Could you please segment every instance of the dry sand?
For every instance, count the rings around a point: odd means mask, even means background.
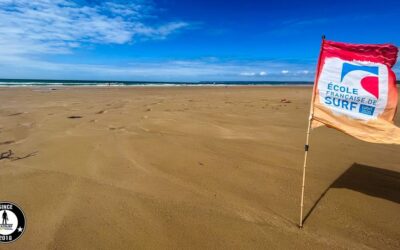
[[[86,88],[0,88],[0,152],[11,149],[19,160],[0,160],[0,200],[13,201],[22,208],[27,218],[27,227],[23,236],[12,244],[0,245],[1,249],[262,249],[269,248],[278,249],[400,249],[400,147],[363,143],[329,128],[320,128],[312,132],[305,201],[306,213],[315,205],[302,230],[297,227],[298,220],[303,153],[311,89],[307,87],[256,87]],[[280,103],[281,98],[287,98],[292,103]]]

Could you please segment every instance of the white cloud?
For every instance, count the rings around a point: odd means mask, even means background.
[[[246,77],[253,76],[266,76],[267,74],[267,72],[263,71],[258,72],[260,73],[252,72],[242,72],[238,75],[243,76],[248,76]]]
[[[289,70],[282,70],[281,73],[284,74],[288,74],[289,72]]]
[[[239,74],[242,76],[254,76],[257,74],[254,72],[243,72]]]
[[[89,43],[106,44],[120,44],[131,43],[143,39],[164,39],[171,34],[189,25],[185,22],[169,22],[158,25],[146,25],[146,18],[150,16],[152,7],[143,0],[113,2],[107,1],[89,5],[87,1],[57,0],[0,0],[0,55],[36,55],[69,53],[75,48]]]
[[[126,16],[131,17],[135,17],[137,18],[147,16],[143,14],[143,10],[144,6],[134,1],[133,3],[127,3],[123,4],[114,2],[105,2],[103,5],[105,10],[116,15]]]

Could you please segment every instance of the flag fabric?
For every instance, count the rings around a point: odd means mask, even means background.
[[[324,125],[334,128],[356,138],[367,142],[393,144],[400,144],[400,128],[396,127],[393,122],[396,113],[398,101],[397,96],[396,77],[392,69],[397,59],[398,49],[394,45],[388,44],[371,45],[363,44],[352,44],[329,41],[323,39],[313,92],[311,117],[312,121],[311,126],[315,128]]]

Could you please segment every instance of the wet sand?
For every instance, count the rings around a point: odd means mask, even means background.
[[[303,153],[311,87],[201,87],[81,88],[0,88],[0,152],[12,150],[14,158],[0,160],[0,200],[12,201],[22,208],[28,221],[24,236],[12,244],[0,245],[0,249],[272,249],[400,249],[400,146],[370,144],[356,140],[332,129],[320,128],[312,131],[305,199],[305,212],[309,213],[303,230],[297,228],[298,221]]]

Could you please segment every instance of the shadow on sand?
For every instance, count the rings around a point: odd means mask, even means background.
[[[326,194],[330,188],[344,188],[352,190],[372,196],[388,200],[393,202],[400,203],[400,173],[375,167],[355,163],[340,176],[323,192],[303,219],[303,223],[306,221],[318,204]]]

